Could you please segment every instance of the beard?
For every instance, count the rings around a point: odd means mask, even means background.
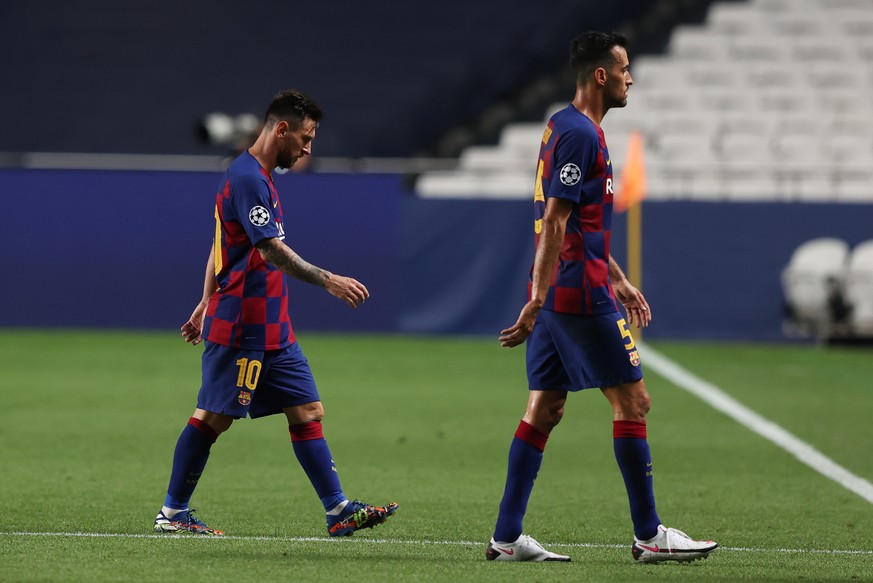
[[[611,96],[605,100],[605,104],[607,107],[607,109],[616,108],[621,108],[626,107],[628,102],[627,95],[625,94],[623,95]]]
[[[291,155],[290,152],[280,152],[277,158],[276,163],[277,167],[283,169],[290,169],[294,165],[298,158]]]

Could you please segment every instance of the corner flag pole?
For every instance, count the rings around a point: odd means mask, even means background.
[[[633,132],[630,137],[626,163],[623,169],[620,183],[621,191],[617,204],[618,212],[627,212],[627,275],[630,283],[639,289],[642,289],[642,202],[646,195],[646,183],[645,168],[643,158],[643,136],[638,132]],[[638,340],[642,340],[642,328],[635,330],[635,335]]]
[[[632,285],[642,290],[642,204],[641,202],[629,208],[627,212],[627,260],[628,278]],[[637,328],[634,333],[638,340],[642,340],[643,336],[643,328]]]

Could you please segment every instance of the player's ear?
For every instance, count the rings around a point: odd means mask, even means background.
[[[597,67],[594,72],[594,77],[596,81],[599,85],[605,85],[607,77],[607,73],[606,69],[602,67]]]
[[[274,134],[280,138],[284,138],[286,134],[290,129],[289,123],[284,120],[280,120],[276,125],[274,129]]]

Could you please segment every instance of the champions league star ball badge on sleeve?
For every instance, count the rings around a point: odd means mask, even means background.
[[[581,170],[575,163],[567,163],[560,169],[560,179],[562,183],[567,186],[572,186],[578,183],[581,178]]]
[[[249,212],[249,218],[252,224],[259,227],[267,225],[270,219],[270,212],[264,207],[259,205],[252,208]]]

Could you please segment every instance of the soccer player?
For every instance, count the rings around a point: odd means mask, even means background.
[[[185,340],[195,345],[205,340],[202,362],[202,382],[196,408],[177,441],[166,499],[153,524],[156,532],[189,532],[211,535],[225,534],[195,517],[188,503],[204,469],[213,443],[236,419],[284,413],[287,418],[293,450],[325,508],[328,534],[333,537],[351,535],[356,531],[382,523],[397,510],[396,502],[380,507],[345,498],[332,457],[322,431],[323,408],[310,367],[295,338],[289,316],[286,274],[322,288],[354,308],[369,298],[368,288],[355,279],[334,274],[308,263],[285,244],[282,207],[270,173],[277,167],[287,169],[309,153],[324,112],[314,101],[294,89],[279,93],[267,109],[263,128],[254,145],[235,159],[221,181],[215,203],[215,237],[206,268],[203,297],[181,330]]]
[[[515,347],[527,341],[526,364],[530,392],[527,407],[510,446],[507,478],[494,534],[486,549],[486,559],[506,561],[570,561],[570,557],[545,550],[535,539],[522,533],[522,522],[550,432],[561,420],[568,393],[598,386],[609,401],[613,412],[614,453],[626,485],[634,531],[633,557],[642,563],[669,560],[688,561],[705,556],[717,548],[715,541],[695,541],[677,529],[663,527],[656,511],[652,483],[652,467],[646,432],[646,417],[650,403],[634,341],[615,300],[623,303],[630,323],[644,328],[651,320],[649,305],[641,292],[631,285],[609,252],[613,196],[612,165],[600,123],[608,109],[626,106],[628,89],[632,85],[625,37],[616,33],[589,32],[575,38],[571,45],[570,65],[576,77],[576,93],[571,104],[551,117],[542,139],[534,196],[536,249],[528,300],[514,325],[502,331],[499,340],[504,347]]]

